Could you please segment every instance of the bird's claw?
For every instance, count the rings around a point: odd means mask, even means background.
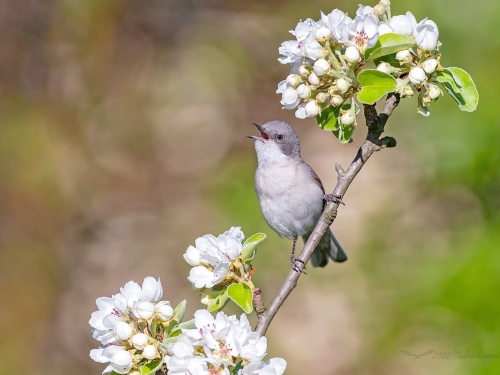
[[[297,272],[305,274],[307,274],[307,272],[305,270],[305,262],[300,259],[295,257],[291,257],[290,259],[292,264],[292,269]],[[302,263],[300,266],[299,263]]]
[[[343,197],[337,195],[331,194],[325,194],[325,200],[328,202],[332,202],[337,204],[340,205],[340,204],[345,205],[341,198]]]

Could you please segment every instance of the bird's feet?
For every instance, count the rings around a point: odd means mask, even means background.
[[[305,264],[301,259],[297,258],[292,255],[290,259],[292,265],[292,269],[297,272],[305,274],[307,274],[307,272],[305,270]]]
[[[336,195],[332,194],[325,194],[324,199],[328,202],[332,202],[340,205],[340,204],[344,205],[346,204],[342,201],[341,196]]]

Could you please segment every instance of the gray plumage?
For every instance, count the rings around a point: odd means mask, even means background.
[[[310,235],[321,215],[324,207],[324,189],[320,179],[314,171],[302,158],[300,154],[300,139],[291,126],[283,121],[271,121],[262,126],[255,124],[261,132],[261,136],[249,136],[255,140],[255,145],[258,161],[258,166],[255,176],[255,187],[263,215],[269,226],[281,236],[294,240],[301,236],[305,243]],[[313,253],[310,259],[313,267],[324,267],[328,262],[328,257],[337,262],[347,261],[347,256],[329,228]]]

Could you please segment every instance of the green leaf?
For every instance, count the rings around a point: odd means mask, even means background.
[[[233,284],[229,286],[227,290],[229,298],[234,301],[237,305],[241,307],[246,314],[251,313],[253,309],[253,295],[251,287],[245,283],[239,284]]]
[[[156,317],[152,319],[150,326],[151,336],[154,338],[156,338],[157,330],[158,328],[157,319]]]
[[[228,290],[225,290],[219,294],[212,302],[208,307],[207,310],[210,312],[218,311],[224,307],[228,300]]]
[[[159,360],[154,360],[151,362],[140,367],[140,371],[141,375],[144,375],[153,374],[162,367],[163,359],[157,359]]]
[[[399,52],[399,51],[412,48],[416,46],[415,42],[413,38],[409,36],[392,33],[381,35],[376,43],[373,47],[366,49],[365,54],[365,60],[368,61],[384,56]]]
[[[238,374],[239,370],[243,368],[243,360],[240,360],[232,370],[232,374]]]
[[[393,91],[396,87],[396,80],[390,75],[374,69],[361,71],[357,78],[362,87],[361,91],[357,95],[360,102],[367,104],[372,104],[381,99],[386,94]]]
[[[426,104],[425,104],[423,100],[424,96],[424,90],[421,90],[417,100],[418,104],[418,108],[417,112],[422,115],[426,117],[427,117],[430,115],[430,111]]]
[[[258,233],[251,236],[244,242],[241,254],[243,258],[245,264],[249,264],[250,262],[254,257],[261,242],[265,240],[266,236],[264,233]]]
[[[176,337],[182,333],[182,329],[189,329],[194,327],[194,319],[191,319],[191,320],[178,324],[172,331],[169,336],[169,338]]]
[[[183,300],[174,310],[172,319],[175,320],[180,323],[182,320],[184,316],[186,308],[186,300]]]
[[[167,334],[167,336],[170,336],[171,332],[173,332],[176,327],[178,324],[178,322],[177,321],[172,319],[172,320],[169,321],[165,331]]]
[[[477,89],[470,75],[465,71],[459,68],[452,67],[450,68],[446,68],[442,71],[437,72],[436,76],[438,81],[443,84],[448,93],[456,100],[461,110],[464,111],[472,112],[476,110],[478,104],[479,96]]]
[[[321,111],[321,114],[316,116],[317,121],[319,126],[324,130],[332,131],[338,129],[337,120],[339,116],[340,111],[340,107],[329,106]]]

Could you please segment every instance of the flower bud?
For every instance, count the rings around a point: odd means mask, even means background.
[[[325,25],[324,24],[316,31],[315,36],[317,40],[322,40],[322,39],[330,37],[332,34],[331,30]]]
[[[390,0],[380,0],[380,5],[384,7],[389,7],[390,5]]]
[[[324,92],[320,93],[316,96],[316,99],[318,103],[324,103],[328,100],[329,96],[327,93],[322,93]]]
[[[148,345],[144,347],[142,354],[146,359],[154,359],[157,355],[157,349],[152,345]]]
[[[121,374],[125,374],[126,373],[132,368],[133,362],[133,358],[131,354],[127,351],[126,350],[122,350],[117,352],[112,356],[110,360],[112,368],[117,372]]]
[[[291,86],[294,88],[296,88],[301,82],[302,84],[302,80],[299,75],[295,74],[291,74],[286,78],[286,82]]]
[[[166,305],[166,304],[161,306],[155,311],[157,312],[157,316],[163,321],[166,321],[171,319],[173,315],[173,309],[170,305]]]
[[[358,62],[360,58],[360,54],[359,51],[356,47],[350,46],[352,47],[348,47],[345,52],[345,57],[348,62],[353,63]]]
[[[382,62],[377,66],[377,70],[387,74],[390,74],[392,70],[392,66],[388,63],[386,62]]]
[[[135,307],[134,311],[135,315],[139,318],[146,319],[146,320],[152,317],[154,313],[155,310],[155,306],[150,302],[145,301],[138,303]]]
[[[133,347],[139,350],[143,350],[144,348],[147,344],[149,340],[149,336],[143,333],[138,333],[134,335],[131,340]]]
[[[129,309],[132,309],[134,305],[134,303],[138,301],[140,299],[134,294],[132,294],[132,295],[128,297],[126,302]]]
[[[342,124],[346,125],[350,125],[354,124],[355,120],[355,117],[351,111],[349,111],[342,115],[341,120]]]
[[[297,91],[298,96],[303,99],[307,99],[309,98],[311,94],[311,90],[307,84],[302,84],[298,86],[296,91]]]
[[[429,85],[428,95],[430,99],[434,100],[438,98],[442,93],[441,89],[438,86],[434,85],[430,84],[432,85]]]
[[[426,79],[426,75],[424,70],[422,68],[418,67],[415,67],[411,69],[409,73],[409,79],[412,83],[416,84],[420,84]]]
[[[313,69],[317,76],[321,76],[325,74],[330,70],[330,66],[328,62],[324,59],[318,59],[314,64]]]
[[[304,77],[304,78],[308,77],[311,72],[311,66],[309,65],[301,65],[298,70],[300,76]]]
[[[330,100],[330,102],[333,106],[337,107],[341,105],[342,104],[344,100],[341,96],[337,95],[333,95]]]
[[[408,63],[412,61],[412,54],[410,50],[401,50],[403,51],[399,51],[396,55],[396,59],[400,61],[402,63]]]
[[[312,72],[309,76],[308,79],[309,83],[311,83],[313,85],[317,85],[321,82],[320,81],[318,77],[315,73],[316,72]]]
[[[339,92],[343,93],[347,91],[350,87],[350,85],[348,81],[342,78],[341,78],[337,80],[336,85]]]
[[[306,115],[309,117],[313,117],[319,114],[320,110],[320,108],[317,103],[316,100],[311,100],[313,101],[310,101],[306,104],[305,109]]]
[[[428,74],[433,74],[435,71],[438,65],[438,61],[436,59],[432,58],[427,60],[422,64],[422,66],[423,70]]]
[[[124,322],[120,322],[115,326],[114,331],[114,335],[120,340],[128,340],[132,335],[133,331],[132,327],[128,324]]]

